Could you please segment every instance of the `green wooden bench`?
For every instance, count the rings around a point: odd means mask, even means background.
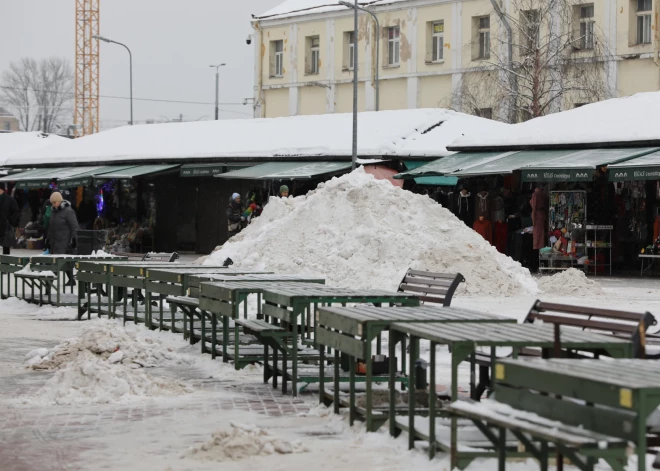
[[[499,467],[504,470],[508,450],[500,445],[508,433],[512,434],[539,463],[542,470],[548,470],[549,445],[553,445],[558,454],[559,463],[566,457],[582,471],[592,471],[599,458],[605,460],[614,471],[623,471],[628,463],[628,443],[635,444],[639,471],[646,470],[647,441],[658,445],[658,431],[647,426],[648,417],[660,406],[660,369],[655,361],[641,360],[507,359],[498,361],[496,368],[495,400],[478,404],[462,401],[453,402],[447,409],[453,414],[472,420],[489,438],[498,451]]]
[[[15,272],[20,271],[29,263],[29,257],[23,257],[7,255],[0,255],[0,296],[2,300],[12,296],[12,277],[14,288],[13,293],[15,296],[18,292],[18,280],[13,275]],[[3,286],[7,286],[6,294]]]
[[[515,358],[522,348],[534,347],[542,349],[544,356],[560,354],[564,351],[593,352],[605,352],[613,358],[631,358],[634,345],[628,340],[591,332],[585,332],[568,329],[561,330],[557,327],[550,325],[493,323],[395,323],[390,326],[390,357],[394,356],[396,345],[408,335],[410,339],[410,361],[409,384],[415,384],[414,360],[419,357],[420,339],[430,343],[430,391],[436,391],[437,346],[447,345],[451,353],[451,399],[459,398],[458,383],[458,370],[460,363],[466,360],[470,360],[470,391],[475,391],[475,353],[478,347],[491,347],[491,368],[497,361],[497,348],[512,348]],[[390,421],[390,433],[396,437],[401,430],[409,431],[409,447],[413,449],[415,440],[420,439],[430,442],[429,455],[433,458],[437,448],[450,453],[452,467],[465,468],[474,458],[498,457],[497,453],[490,449],[471,447],[469,443],[462,442],[459,447],[457,431],[457,416],[451,416],[450,441],[436,439],[436,421],[437,415],[435,401],[429,401],[428,424],[424,430],[415,427],[415,392],[410,390],[408,402],[409,414],[405,420],[398,419]],[[395,392],[390,387],[390,416],[395,417],[394,403]]]
[[[404,322],[429,323],[450,323],[461,322],[465,323],[496,322],[516,323],[515,319],[507,318],[467,309],[435,306],[403,307],[379,307],[363,305],[352,307],[320,307],[317,312],[316,340],[321,352],[319,373],[320,381],[320,400],[327,405],[334,403],[335,413],[339,413],[340,400],[339,395],[339,382],[343,380],[349,382],[349,419],[351,426],[357,417],[365,419],[368,431],[375,431],[388,417],[387,413],[373,414],[372,382],[390,383],[390,388],[395,387],[393,381],[407,382],[405,357],[401,359],[401,376],[373,375],[372,344],[376,340],[376,354],[380,355],[381,337],[391,324]],[[334,350],[334,396],[327,395],[324,390],[325,351],[325,347]],[[355,404],[355,381],[366,381],[366,407],[358,408]],[[349,373],[348,378],[342,377],[339,371],[341,354],[348,355]],[[356,378],[355,365],[358,360],[364,361],[366,368],[365,376]],[[391,358],[390,368],[397,369],[397,358]],[[401,352],[405,356],[405,338]]]
[[[261,297],[264,289],[274,284],[302,284],[311,283],[324,284],[324,279],[294,275],[257,274],[238,276],[229,278],[225,275],[210,274],[190,277],[191,295],[196,286],[200,286],[200,309],[211,313],[211,341],[210,352],[215,359],[218,345],[222,346],[223,362],[233,361],[236,369],[240,369],[251,363],[264,361],[262,348],[252,346],[241,340],[241,333],[239,329],[230,329],[229,322],[239,320],[243,310],[243,317],[247,320],[248,312],[247,298],[252,295],[257,295],[257,318],[261,318]],[[222,342],[218,341],[217,334],[220,330],[222,334]],[[206,339],[202,338],[202,350],[206,352],[205,345]],[[233,331],[234,337],[232,350],[230,336]],[[219,320],[223,328],[219,330]],[[207,321],[202,317],[202,324]],[[207,281],[211,279],[217,281]]]

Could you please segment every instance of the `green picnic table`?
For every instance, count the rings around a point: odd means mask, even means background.
[[[263,293],[264,304],[263,309],[264,315],[272,318],[286,327],[291,327],[291,339],[274,338],[283,354],[282,363],[282,392],[287,393],[287,378],[291,379],[293,396],[297,395],[297,386],[299,379],[308,384],[319,381],[319,375],[301,378],[298,377],[298,321],[300,317],[306,336],[307,344],[316,345],[311,338],[311,332],[316,330],[316,314],[319,306],[325,306],[353,304],[360,304],[418,306],[420,302],[417,296],[405,293],[368,289],[360,290],[313,285],[285,286],[279,286],[266,288]],[[291,355],[292,370],[290,375],[287,368],[287,356]],[[274,370],[277,374],[277,362],[275,358]],[[291,348],[287,345],[290,339]]]
[[[234,328],[234,352],[229,352],[229,337],[230,333],[229,322],[239,320],[242,305],[244,317],[247,320],[248,310],[247,298],[251,295],[257,294],[257,318],[261,318],[261,297],[264,289],[277,284],[291,285],[312,283],[324,284],[325,280],[320,278],[298,275],[256,274],[232,277],[230,278],[225,275],[222,281],[223,275],[215,274],[191,277],[191,290],[197,282],[200,288],[199,306],[201,310],[211,313],[212,334],[211,345],[211,354],[214,359],[216,355],[218,315],[222,317],[222,353],[224,363],[233,360],[236,371],[256,361],[264,361],[264,352],[257,348],[241,346],[239,328]],[[266,379],[268,373],[265,368],[264,373]],[[216,281],[208,282],[209,277]]]
[[[409,384],[415,384],[414,360],[419,357],[419,347],[420,339],[430,341],[430,391],[436,391],[436,355],[438,345],[447,345],[451,353],[451,397],[454,401],[458,396],[458,368],[460,363],[469,358],[474,365],[476,348],[481,347],[491,347],[491,371],[496,362],[496,348],[508,347],[513,349],[513,357],[517,358],[519,350],[529,347],[541,348],[546,356],[559,345],[562,349],[584,352],[607,352],[609,356],[616,358],[630,358],[633,354],[633,346],[630,340],[569,328],[558,331],[552,325],[492,323],[448,323],[444,324],[424,323],[395,323],[390,326],[390,356],[394,355],[396,344],[410,335],[410,363]],[[450,443],[436,440],[436,405],[434,400],[429,400],[429,431],[422,431],[415,428],[415,392],[410,389],[408,405],[409,410],[407,423],[399,419],[390,421],[390,434],[396,436],[399,430],[407,430],[409,434],[409,448],[413,449],[415,439],[420,438],[429,442],[429,455],[433,458],[437,447],[451,454],[452,467],[459,465],[464,468],[472,459],[498,456],[493,451],[480,449],[459,449],[457,437],[457,417],[452,415]],[[390,416],[394,418],[395,398],[395,391],[390,388]],[[390,384],[394,384],[394,378],[390,378]]]
[[[169,330],[179,333],[184,332],[176,326],[175,312],[171,313],[170,326],[165,323],[163,308],[163,302],[168,296],[181,297],[189,295],[189,283],[193,277],[197,280],[204,280],[213,275],[217,275],[227,280],[240,275],[256,275],[273,273],[265,271],[225,267],[221,266],[202,266],[196,265],[191,267],[178,266],[174,267],[169,266],[153,268],[147,268],[145,276],[146,281],[145,288],[145,303],[149,328],[158,328],[162,330]],[[153,295],[157,295],[159,302],[159,321],[157,325],[153,325],[151,303]],[[184,329],[186,324],[184,315]]]
[[[79,320],[86,311],[88,314],[95,313],[99,315],[115,316],[112,310],[113,291],[111,288],[111,274],[114,266],[125,266],[138,267],[142,269],[154,267],[170,267],[177,264],[174,262],[152,261],[127,261],[124,259],[118,261],[112,260],[98,261],[80,261],[76,263],[77,272],[76,277],[79,284],[78,289],[78,314]],[[96,293],[96,303],[93,302],[92,294]],[[83,304],[86,298],[87,304]],[[103,302],[104,294],[106,299]]]
[[[82,261],[117,261],[126,260],[126,258],[112,255],[105,255],[101,256],[91,255],[44,255],[29,257],[30,273],[21,273],[20,276],[23,279],[23,299],[32,302],[36,301],[34,294],[34,289],[38,287],[40,298],[40,303],[43,303],[43,290],[47,291],[46,295],[50,304],[53,304],[52,297],[51,288],[55,288],[56,296],[54,306],[76,306],[77,302],[73,300],[73,287],[71,287],[71,301],[63,297],[66,295],[66,288],[63,284],[63,272],[70,268],[73,271],[75,264]],[[25,284],[28,283],[32,289],[31,298],[27,298],[25,294]],[[14,276],[19,276],[15,271]]]
[[[409,307],[377,307],[365,305],[352,307],[322,307],[318,309],[315,338],[321,353],[319,373],[320,379],[320,401],[327,403],[329,398],[324,391],[325,346],[334,350],[334,394],[332,398],[335,413],[339,413],[339,386],[340,378],[349,382],[349,419],[351,426],[358,414],[365,418],[368,431],[374,431],[388,418],[387,414],[380,413],[375,417],[373,412],[372,389],[372,382],[390,382],[389,387],[394,389],[394,381],[399,380],[406,384],[405,338],[402,347],[401,372],[403,376],[399,378],[394,375],[374,376],[373,372],[372,349],[373,340],[377,342],[376,353],[380,355],[381,335],[394,323],[414,322],[419,323],[490,323],[495,322],[516,323],[515,319],[498,316],[478,311],[454,307],[429,306]],[[365,361],[366,373],[362,380],[366,382],[366,405],[362,414],[355,404],[355,389],[356,377],[355,364],[358,359]],[[339,369],[339,359],[341,353],[349,356],[349,378],[341,377]],[[389,364],[392,371],[397,370],[397,358],[390,352]]]
[[[29,262],[29,257],[5,255],[0,255],[0,296],[2,299],[6,299],[12,295],[11,288],[12,275],[16,272],[22,270]],[[14,295],[17,295],[18,291],[18,280],[14,276]],[[6,276],[7,294],[4,293],[5,276]]]

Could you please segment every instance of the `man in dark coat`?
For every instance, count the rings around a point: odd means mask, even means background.
[[[60,192],[55,192],[51,194],[50,201],[52,205],[52,213],[50,219],[48,231],[48,243],[51,254],[66,254],[71,253],[77,249],[77,233],[79,229],[78,223],[75,212],[68,201],[64,200]],[[72,267],[65,270],[69,279],[66,286],[75,286]]]
[[[234,193],[232,196],[226,212],[228,223],[228,237],[230,238],[239,233],[243,229],[246,218],[243,214],[245,211],[241,203],[241,198],[238,193]]]
[[[0,183],[0,241],[2,241],[3,255],[9,255],[12,244],[13,245],[15,237],[9,231],[15,230],[19,223],[20,213],[18,205],[15,199],[10,195],[6,194],[5,183]]]

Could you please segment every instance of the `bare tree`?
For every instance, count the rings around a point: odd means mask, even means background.
[[[497,20],[502,27],[500,36],[491,38],[490,33],[487,41],[481,36],[476,37],[477,45],[471,45],[474,59],[480,58],[479,66],[464,73],[459,86],[453,93],[453,102],[459,104],[464,111],[479,114],[479,110],[489,107],[496,108],[495,115],[504,121],[515,122],[541,116],[561,110],[571,104],[595,102],[609,97],[612,93],[607,80],[606,68],[611,56],[599,30],[595,24],[592,5],[575,4],[570,0],[511,0],[509,11],[503,11],[495,2],[493,19]]]
[[[42,60],[38,62],[31,58],[23,58],[17,63],[11,63],[9,70],[3,73],[0,91],[3,104],[17,116],[22,131],[40,131],[49,133],[57,130],[60,125],[68,124],[71,120],[71,109],[67,106],[73,102],[73,74],[71,66],[67,60],[55,57]]]

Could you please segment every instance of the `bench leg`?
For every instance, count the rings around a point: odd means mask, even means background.
[[[272,385],[274,390],[278,388],[278,369],[279,353],[276,347],[273,350],[273,360],[271,373],[273,380]]]
[[[498,471],[506,471],[506,428],[499,428],[498,443]]]
[[[334,409],[334,414],[339,414],[340,410],[339,397],[339,374],[340,354],[339,350],[335,349],[334,352],[334,386],[333,384],[334,389],[333,393],[334,397],[333,403]]]
[[[324,403],[325,389],[325,346],[319,344],[319,355],[320,353],[319,360],[319,403],[322,404]]]
[[[541,449],[540,451],[541,457],[539,461],[540,467],[540,471],[548,471],[548,457],[549,453],[548,448],[549,448],[547,442],[542,442],[541,445]]]
[[[356,363],[354,357],[349,357],[349,425],[353,426],[356,417],[355,404],[355,367]],[[367,401],[369,401],[369,392],[367,392]],[[369,417],[369,411],[367,408],[367,420]],[[368,427],[366,431],[371,431]]]

